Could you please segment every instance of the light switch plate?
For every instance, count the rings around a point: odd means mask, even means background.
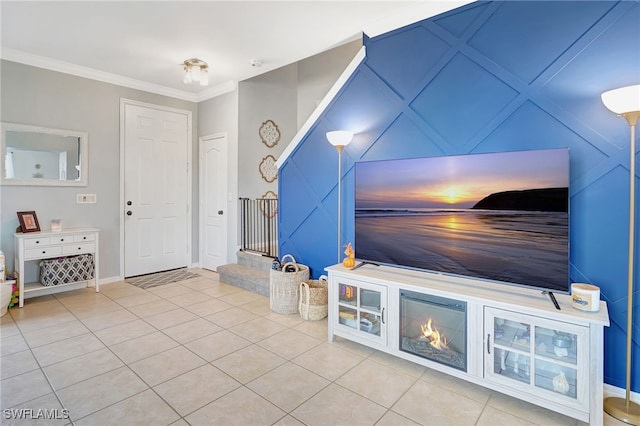
[[[97,201],[97,195],[95,194],[77,194],[77,203],[80,204],[95,204]]]

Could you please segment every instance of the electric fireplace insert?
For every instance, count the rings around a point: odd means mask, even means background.
[[[400,290],[400,350],[423,358],[449,366],[467,372],[467,304],[463,301],[409,291]]]

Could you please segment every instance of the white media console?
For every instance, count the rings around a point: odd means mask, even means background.
[[[474,383],[595,425],[602,425],[603,418],[603,328],[610,325],[606,303],[601,300],[599,312],[584,312],[571,307],[570,295],[556,294],[560,310],[556,309],[548,296],[536,290],[432,273],[383,266],[367,265],[351,270],[339,265],[328,267],[329,287],[328,337],[330,341],[339,336]]]

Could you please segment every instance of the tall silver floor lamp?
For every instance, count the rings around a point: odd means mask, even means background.
[[[341,261],[341,252],[342,250],[341,239],[341,179],[342,175],[341,166],[342,161],[341,156],[344,147],[350,143],[353,138],[353,132],[347,131],[331,131],[326,133],[327,140],[338,150],[338,190],[337,198],[338,196],[337,208],[338,212],[337,223],[337,260],[339,264]]]
[[[640,425],[640,405],[630,400],[631,384],[631,359],[633,328],[632,316],[633,312],[634,259],[634,252],[635,240],[634,236],[635,208],[635,128],[640,116],[640,84],[616,89],[601,94],[602,101],[607,108],[613,112],[624,117],[630,126],[630,169],[629,228],[628,259],[628,296],[626,364],[626,398],[610,397],[604,400],[604,411],[622,421],[634,425]]]

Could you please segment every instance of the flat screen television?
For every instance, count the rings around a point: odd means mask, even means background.
[[[423,270],[569,294],[569,149],[538,150],[360,162],[355,163],[355,252],[357,261]]]

